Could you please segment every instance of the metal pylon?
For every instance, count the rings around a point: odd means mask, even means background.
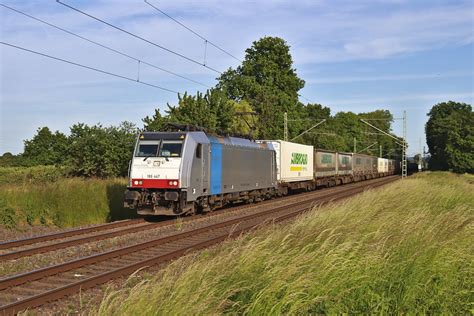
[[[406,142],[407,134],[407,122],[406,111],[404,111],[403,116],[403,137],[402,156],[402,178],[406,178],[407,176],[407,140]]]

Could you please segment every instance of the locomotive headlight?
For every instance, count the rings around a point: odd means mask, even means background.
[[[177,181],[173,181],[173,185],[176,186],[178,185],[178,182]]]
[[[135,185],[138,185],[139,182],[136,180],[134,182]]]
[[[139,183],[139,185],[142,185],[143,183],[144,182],[140,180]]]
[[[173,185],[173,181],[169,181],[168,183],[171,187]]]

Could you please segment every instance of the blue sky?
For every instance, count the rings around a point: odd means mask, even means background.
[[[429,109],[436,103],[451,100],[473,104],[474,95],[473,70],[474,50],[474,9],[472,1],[422,1],[400,0],[346,1],[319,0],[309,1],[221,1],[213,0],[191,1],[149,1],[243,60],[245,49],[262,36],[281,36],[289,43],[298,75],[307,82],[301,94],[310,100],[329,106],[333,112],[342,111],[364,112],[379,109],[388,109],[398,118],[407,110],[409,154],[418,152],[420,138],[424,141],[424,127]],[[0,152],[22,153],[24,139],[31,138],[38,127],[45,126],[67,133],[71,125],[78,122],[112,124],[127,120],[142,126],[141,118],[154,112],[155,108],[165,109],[166,103],[177,104],[175,94],[78,68],[0,45],[1,72],[0,83]],[[73,11],[53,1],[4,1],[5,4],[143,60],[212,86],[217,74],[168,53]],[[0,40],[133,78],[137,77],[137,62],[116,54],[0,7]],[[160,14],[140,0],[110,0],[90,1],[67,0],[65,2],[197,60],[204,60],[204,42]],[[198,85],[142,65],[139,72],[141,80],[182,92],[206,89]],[[222,71],[237,65],[238,61],[208,46],[207,65]],[[401,135],[401,122],[396,121],[394,132]]]

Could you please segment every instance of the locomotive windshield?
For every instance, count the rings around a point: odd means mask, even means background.
[[[139,143],[136,153],[136,157],[156,157],[160,143],[160,141],[152,141],[154,142],[147,141],[143,141]]]
[[[182,146],[182,142],[180,141],[164,141],[161,147],[159,156],[162,157],[180,157],[181,155]]]
[[[144,141],[140,141],[137,148],[135,157],[180,157],[182,149],[182,141],[158,141],[160,140],[152,141]]]

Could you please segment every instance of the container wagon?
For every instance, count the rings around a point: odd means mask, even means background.
[[[365,154],[353,153],[354,161],[353,165],[354,179],[356,181],[371,179],[378,177],[378,164],[377,157],[370,156]]]
[[[259,140],[258,143],[271,145],[275,152],[277,175],[277,179],[279,186],[280,194],[284,195],[288,194],[288,190],[301,190],[299,189],[309,190],[314,189],[313,176],[313,146],[306,145],[279,140]]]
[[[337,185],[337,152],[321,149],[315,149],[314,152],[314,177],[317,187],[322,186],[329,187]]]
[[[354,180],[353,175],[353,154],[351,153],[337,153],[338,161],[338,172],[337,170],[338,178],[338,184],[344,184],[355,181]]]

